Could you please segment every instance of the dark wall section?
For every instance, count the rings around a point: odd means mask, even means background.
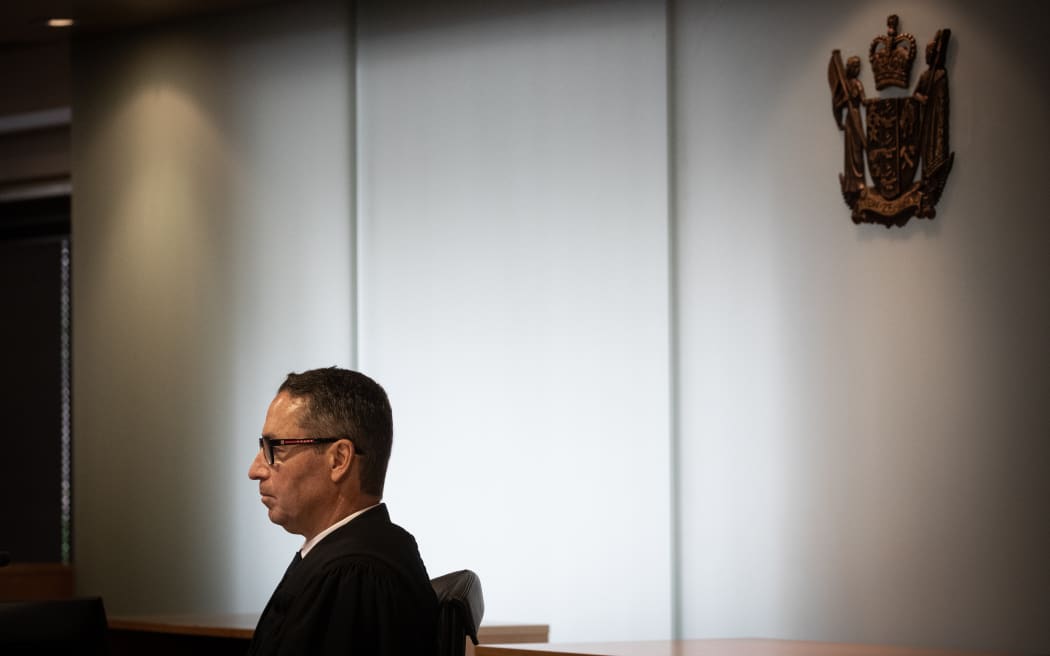
[[[62,241],[54,236],[30,238],[23,233],[20,239],[0,239],[0,393],[0,550],[10,552],[14,562],[55,562],[61,560],[62,449],[61,444],[61,267]]]

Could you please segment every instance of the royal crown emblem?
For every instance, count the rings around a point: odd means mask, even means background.
[[[890,15],[887,20],[887,34],[877,36],[872,40],[869,50],[869,59],[875,79],[877,91],[892,86],[908,88],[910,84],[910,75],[917,49],[915,39],[910,33],[898,34],[899,20],[898,15]]]
[[[945,65],[951,30],[941,29],[926,47],[927,70],[922,73],[912,96],[868,99],[860,79],[861,59],[853,55],[843,62],[839,50],[834,50],[827,70],[836,125],[844,134],[844,169],[839,178],[842,195],[851,210],[854,223],[864,222],[903,226],[912,217],[933,218],[955,157],[949,147],[949,101],[947,72]],[[892,14],[887,21],[887,34],[876,37],[870,46],[869,56],[878,91],[891,85],[907,89],[916,49],[914,36],[898,33],[899,18]],[[920,180],[915,180],[916,173],[921,171]]]

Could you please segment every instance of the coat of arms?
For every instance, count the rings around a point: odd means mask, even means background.
[[[926,47],[925,58],[927,68],[921,75],[913,94],[907,97],[867,98],[860,77],[861,59],[852,55],[844,64],[839,50],[833,50],[828,70],[835,120],[844,137],[844,169],[839,178],[844,201],[852,209],[852,221],[902,226],[913,216],[932,219],[953,162],[954,153],[949,152],[949,94],[945,60],[951,30],[942,28]],[[887,33],[874,38],[868,51],[877,90],[893,86],[907,89],[916,52],[916,40],[910,33],[898,34],[899,16],[890,15]],[[865,162],[871,177],[870,186],[865,171]]]

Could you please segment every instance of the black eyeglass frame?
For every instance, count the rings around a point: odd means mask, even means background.
[[[272,467],[275,463],[275,455],[273,449],[276,446],[292,446],[333,443],[344,439],[353,442],[350,438],[342,437],[321,437],[299,438],[271,438],[264,436],[259,438],[259,446],[263,453],[265,461]],[[356,444],[353,445],[355,455],[364,455],[364,452],[357,448]]]

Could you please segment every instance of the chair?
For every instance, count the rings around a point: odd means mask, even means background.
[[[28,655],[79,655],[104,656],[109,653],[107,638],[107,624],[104,607],[100,597],[48,601],[0,602],[0,653],[5,656]]]
[[[466,637],[470,638],[475,646],[479,643],[477,635],[484,611],[484,602],[480,581],[476,574],[469,570],[461,570],[435,578],[431,582],[439,603],[438,638],[439,647],[438,656],[464,656],[466,648]]]

